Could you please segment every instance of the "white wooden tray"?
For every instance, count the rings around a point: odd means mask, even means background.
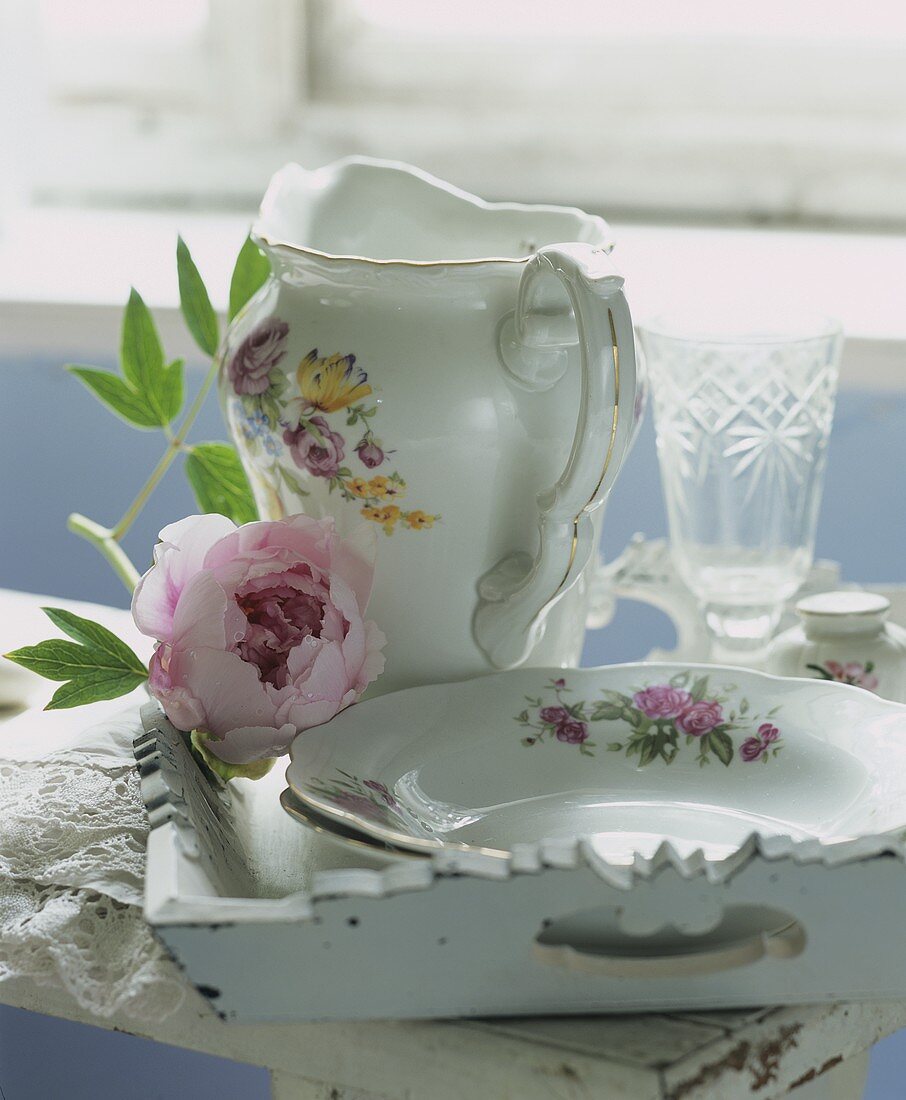
[[[149,819],[146,918],[196,986],[225,1017],[247,1020],[292,1020],[565,1014],[744,1007],[771,1004],[906,998],[906,851],[901,837],[866,837],[825,849],[816,841],[749,840],[731,860],[708,864],[698,855],[683,860],[666,844],[652,859],[621,867],[604,864],[581,842],[560,842],[515,852],[510,860],[443,852],[377,869],[354,865],[289,818],[280,807],[281,771],[256,784],[240,783],[228,792],[214,791],[173,727],[149,704],[135,748]]]

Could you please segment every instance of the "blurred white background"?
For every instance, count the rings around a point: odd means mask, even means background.
[[[3,100],[5,167],[21,197],[97,203],[134,201],[246,208],[256,200],[273,168],[290,158],[314,165],[353,151],[407,159],[489,197],[565,201],[608,211],[609,217],[895,228],[906,226],[906,6],[891,0],[828,4],[819,0],[767,0],[757,5],[728,0],[602,2],[591,0],[195,0],[4,0],[5,88]]]

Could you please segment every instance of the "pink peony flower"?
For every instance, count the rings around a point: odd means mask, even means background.
[[[556,725],[569,720],[569,714],[565,708],[561,706],[545,706],[539,712],[539,717],[542,722],[547,724]]]
[[[675,718],[684,712],[692,703],[692,697],[689,692],[666,684],[646,688],[633,696],[633,704],[648,717],[653,719],[666,718]]]
[[[676,726],[681,732],[695,736],[700,736],[712,730],[722,722],[723,718],[721,705],[715,701],[704,700],[693,703],[678,716]]]
[[[319,477],[331,477],[336,476],[345,454],[343,436],[331,430],[324,416],[314,416],[309,420],[319,433],[320,439],[302,425],[295,429],[286,429],[283,434],[283,440],[287,445],[296,465]]]
[[[758,737],[749,737],[743,741],[739,749],[740,757],[746,762],[752,762],[758,760],[761,756],[767,752],[767,747]]]
[[[770,723],[762,723],[757,730],[757,736],[766,743],[771,743],[777,740],[780,736],[780,730],[774,725]]]
[[[587,739],[589,730],[586,723],[578,720],[567,720],[557,727],[555,735],[557,740],[571,744],[581,744]]]
[[[163,529],[154,553],[154,564],[137,585],[133,600],[133,616],[140,631],[159,641],[150,665],[149,688],[176,727],[210,735],[206,747],[228,764],[241,764],[282,754],[299,731],[324,723],[353,702],[383,670],[383,633],[363,616],[373,580],[374,540],[364,528],[356,540],[339,538],[332,520],[296,515],[284,520],[237,525],[220,515],[192,516]]]

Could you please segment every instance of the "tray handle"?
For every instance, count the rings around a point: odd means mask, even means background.
[[[611,954],[583,951],[567,944],[546,944],[535,941],[532,952],[534,959],[540,963],[584,975],[636,979],[657,979],[706,975],[750,965],[764,958],[789,959],[802,954],[806,943],[805,930],[798,921],[794,920],[779,929],[761,933],[716,949],[697,950],[674,954],[652,955]]]

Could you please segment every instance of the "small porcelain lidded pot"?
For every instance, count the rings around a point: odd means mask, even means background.
[[[803,623],[777,636],[770,649],[766,670],[777,675],[810,677],[837,681],[862,687],[890,700],[906,703],[906,630],[885,621],[890,607],[889,601],[883,596],[861,591],[837,591],[818,594],[802,599],[795,607]]]

